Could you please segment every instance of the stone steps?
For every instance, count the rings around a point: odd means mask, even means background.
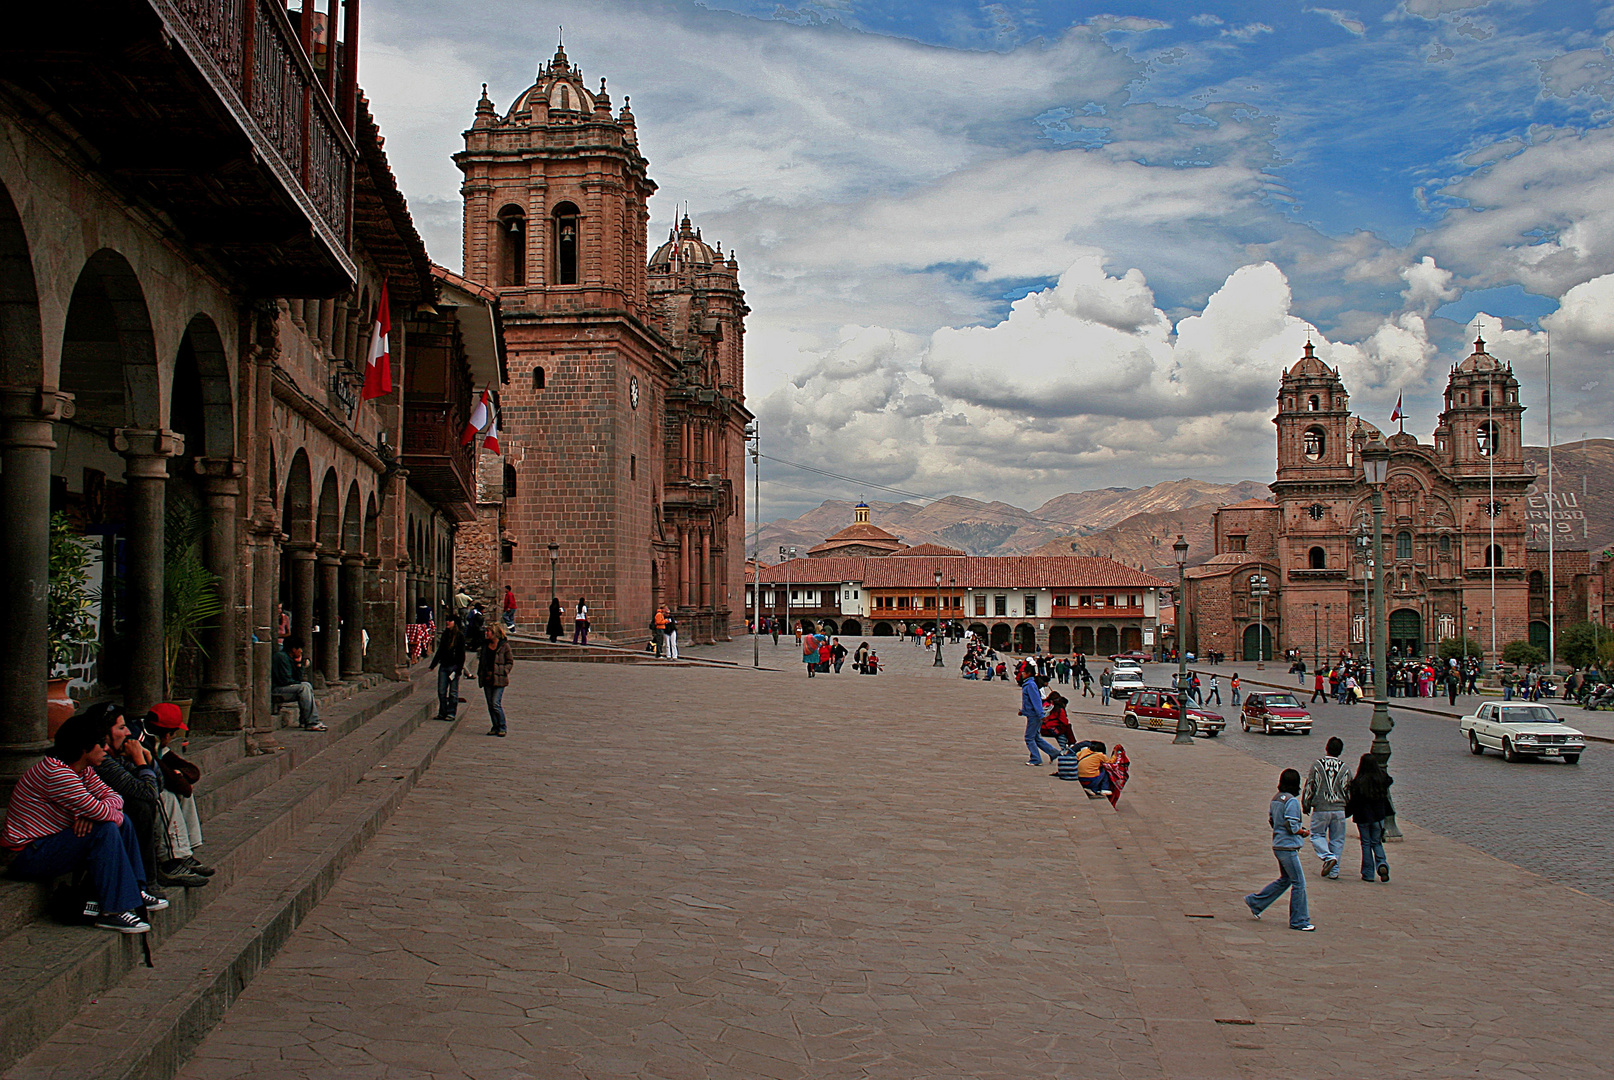
[[[216,809],[203,813],[204,858],[218,869],[212,883],[202,889],[168,888],[170,908],[153,914],[149,943],[160,969],[172,963],[167,944],[218,903],[236,895],[240,886],[274,870],[270,856],[320,821],[435,713],[435,697],[418,674],[413,683],[385,683],[321,710],[328,732],[288,732],[281,753],[211,764],[228,751],[216,743],[189,748],[205,770],[199,797]],[[31,904],[33,912],[0,940],[0,969],[8,973],[0,988],[0,1070],[10,1078],[19,1060],[49,1042],[92,1000],[101,999],[136,971],[144,972],[140,936],[117,935],[87,927],[62,925],[40,916],[45,898],[43,886],[6,881],[0,910],[9,910],[18,899]],[[273,949],[264,950],[265,925],[234,927],[256,942],[260,964]],[[343,865],[339,851],[321,864],[330,877]],[[440,724],[429,727],[440,742],[454,725]],[[93,1069],[80,1068],[62,1075],[109,1075]],[[9,887],[30,891],[14,897]],[[293,912],[292,925],[308,907]],[[134,1010],[145,1016],[147,1001]]]
[[[677,660],[666,660],[646,651],[603,645],[581,645],[528,638],[512,637],[510,641],[515,658],[519,660],[577,663],[640,664],[734,668],[738,665],[730,661],[712,659],[683,657]]]

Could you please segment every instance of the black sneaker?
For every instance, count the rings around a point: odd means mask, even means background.
[[[83,917],[95,919],[100,913],[100,906],[97,900],[86,900],[82,910]]]
[[[102,913],[94,922],[95,927],[127,934],[136,934],[149,932],[151,928],[149,924],[131,912]]]
[[[183,863],[176,860],[158,868],[157,877],[159,885],[168,886],[199,887],[209,884],[209,878],[192,871]]]
[[[142,904],[148,912],[163,910],[169,907],[169,902],[166,897],[153,894],[142,889],[141,893],[142,899]]]
[[[216,869],[200,862],[194,855],[190,855],[179,861],[188,869],[193,872],[206,877],[211,877],[216,873]]]

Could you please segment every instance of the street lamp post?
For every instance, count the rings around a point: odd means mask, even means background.
[[[1387,706],[1386,615],[1382,576],[1383,520],[1383,493],[1391,451],[1382,441],[1375,439],[1366,444],[1361,451],[1365,479],[1372,491],[1373,538],[1371,551],[1373,595],[1372,622],[1372,655],[1374,690],[1374,705],[1369,727],[1374,736],[1369,751],[1387,771],[1391,752],[1388,736],[1394,725]],[[1391,814],[1385,821],[1385,839],[1399,839],[1401,835]]]
[[[1258,670],[1264,669],[1266,629],[1264,623],[1264,601],[1269,592],[1269,579],[1264,575],[1254,575],[1249,579],[1251,596],[1257,600],[1258,606],[1257,662],[1256,666]]]
[[[1314,670],[1320,669],[1320,656],[1318,650],[1318,630],[1319,602],[1313,602],[1314,616],[1314,662],[1313,666]]]
[[[1175,628],[1175,644],[1178,655],[1177,696],[1179,704],[1179,714],[1173,744],[1184,745],[1193,743],[1193,723],[1187,714],[1188,682],[1186,666],[1186,593],[1185,580],[1186,559],[1190,547],[1180,533],[1172,548],[1179,570],[1179,586],[1176,599]]]
[[[786,570],[784,590],[784,617],[786,633],[794,634],[790,613],[791,594],[790,587],[790,568],[789,563],[796,557],[797,549],[792,546],[781,546],[779,552],[786,565]]]
[[[942,609],[940,587],[943,575],[940,569],[935,569],[934,575],[937,603],[937,614],[934,631],[935,643],[935,655],[933,666],[944,666],[942,647],[942,622],[941,615]]]
[[[949,606],[953,599],[957,599],[956,590],[956,577],[950,577],[949,582],[950,587],[949,600]],[[958,609],[962,613],[963,609],[961,604]],[[962,641],[962,633],[960,639]]]
[[[546,546],[551,564],[551,596],[552,602],[559,598],[556,586],[556,577],[560,546],[555,542],[551,542]]]
[[[755,540],[754,546],[753,603],[752,635],[753,639],[753,668],[760,668],[760,618],[761,596],[760,525],[760,435],[758,425],[754,421],[750,426],[749,433],[751,437],[751,456],[753,468],[753,516]]]

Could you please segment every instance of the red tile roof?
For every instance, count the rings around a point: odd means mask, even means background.
[[[993,557],[904,555],[869,558],[835,557],[800,559],[762,569],[764,583],[798,582],[802,584],[860,582],[867,588],[934,588],[934,571],[941,570],[944,582],[965,588],[982,589],[1049,588],[1055,589],[1164,588],[1171,583],[1108,558],[1071,556],[1015,556]]]
[[[914,547],[901,549],[892,553],[892,557],[931,556],[944,556],[949,557],[966,555],[964,551],[930,543],[925,543]]]

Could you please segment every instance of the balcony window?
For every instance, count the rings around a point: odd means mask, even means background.
[[[1092,596],[1089,594],[1082,594],[1080,597],[1079,607],[1088,608],[1092,607]]]

